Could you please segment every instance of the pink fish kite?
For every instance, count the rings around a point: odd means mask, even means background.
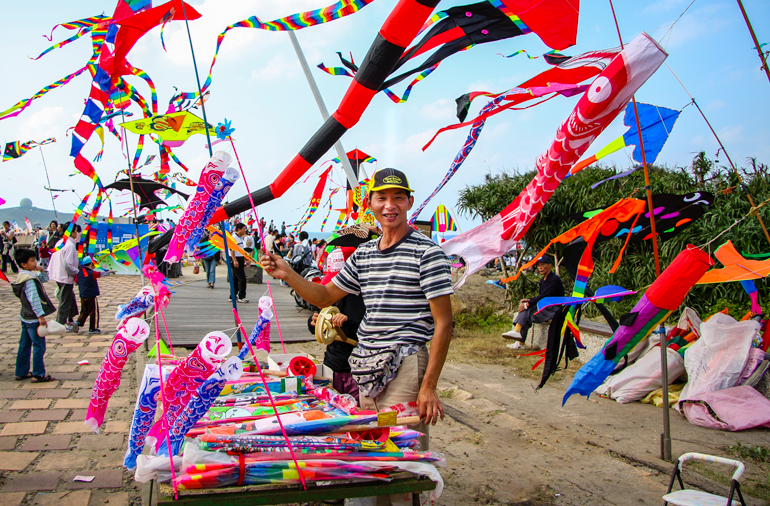
[[[121,373],[130,353],[136,350],[147,338],[150,334],[149,325],[143,320],[136,318],[132,318],[125,321],[120,327],[103,361],[99,372],[95,381],[86,417],[85,424],[98,434],[103,421],[108,402],[110,398],[120,385]]]

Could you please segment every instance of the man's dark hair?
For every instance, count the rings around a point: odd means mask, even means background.
[[[32,258],[36,258],[36,254],[33,250],[26,248],[17,248],[14,255],[15,262],[19,265],[25,264]]]
[[[76,223],[73,227],[73,228],[72,232],[76,232],[80,233],[82,230],[81,226],[77,224]],[[67,222],[62,225],[64,231],[66,232],[70,225],[70,222]]]
[[[239,223],[235,226],[235,230],[237,231],[246,228],[246,225],[243,223]]]
[[[10,223],[9,221],[5,221],[4,220],[3,225],[9,225],[10,227]]]
[[[308,239],[309,236],[307,232],[305,231],[301,231],[299,234],[299,240],[302,241]]]

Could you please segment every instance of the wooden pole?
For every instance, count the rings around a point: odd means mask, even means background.
[[[762,63],[761,67],[767,75],[769,82],[770,80],[770,70],[768,66],[767,60],[762,50],[759,42],[754,31],[747,14],[743,5],[742,0],[737,0],[740,9],[755,46],[755,48]]]
[[[668,461],[672,459],[671,450],[670,415],[668,401],[668,374],[666,337],[665,330],[662,324],[657,332],[661,335],[661,361],[662,383],[662,393],[664,401],[663,412],[663,432],[661,436],[661,459]],[[644,172],[648,207],[654,253],[656,277],[661,275],[654,211],[649,173],[646,158],[643,137],[635,97],[631,96],[635,117]],[[621,48],[625,48],[623,42],[612,0],[609,1]]]

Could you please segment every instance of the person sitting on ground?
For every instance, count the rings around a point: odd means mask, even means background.
[[[333,372],[332,385],[337,392],[352,395],[358,404],[359,398],[359,389],[353,378],[348,360],[352,351],[355,349],[355,345],[346,342],[335,340],[326,347],[323,364],[330,368]],[[332,316],[331,322],[334,327],[339,327],[347,338],[354,341],[358,340],[358,329],[366,313],[366,309],[361,295],[348,294],[334,304],[341,312]],[[342,269],[346,261],[355,250],[352,246],[345,248],[337,248],[329,254],[328,261],[329,266],[320,284],[327,285]],[[315,329],[319,313],[315,312],[308,318],[308,328],[311,334],[315,334]]]
[[[519,312],[514,321],[514,326],[512,330],[503,334],[502,338],[515,340],[525,343],[529,328],[535,323],[542,323],[551,320],[559,310],[559,306],[552,306],[536,314],[537,310],[537,302],[546,297],[564,297],[564,287],[562,281],[558,275],[552,271],[553,261],[550,256],[545,255],[537,261],[536,268],[542,277],[539,283],[539,289],[538,296],[528,299],[522,299],[518,307]]]
[[[83,326],[86,320],[90,317],[88,334],[102,334],[99,328],[99,310],[97,298],[100,294],[99,286],[97,281],[100,277],[112,275],[112,271],[102,272],[97,272],[93,270],[91,257],[84,257],[75,280],[78,285],[81,304],[81,311],[77,321],[79,327]]]
[[[37,265],[35,252],[25,248],[18,248],[15,253],[15,261],[21,269],[16,280],[12,285],[14,295],[20,299],[21,307],[19,316],[22,326],[16,361],[15,376],[18,381],[31,378],[34,383],[51,381],[52,377],[46,374],[43,360],[46,349],[45,338],[39,335],[38,327],[48,325],[45,316],[55,313],[56,309],[47,294],[43,283],[48,282],[48,276],[44,268]],[[32,355],[32,370],[30,374],[30,351]]]

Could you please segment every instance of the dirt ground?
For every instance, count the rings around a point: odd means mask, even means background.
[[[431,449],[443,452],[447,458],[448,466],[440,470],[446,484],[439,505],[481,504],[498,505],[630,505],[661,504],[661,498],[666,492],[673,464],[660,459],[660,435],[662,431],[663,409],[639,402],[624,405],[596,396],[587,399],[574,395],[563,408],[562,397],[579,363],[557,374],[539,391],[535,391],[543,368],[532,371],[535,359],[506,348],[500,332],[511,328],[507,319],[507,326],[480,326],[456,330],[439,387],[447,418],[431,429]],[[770,430],[761,429],[732,433],[711,430],[691,425],[675,411],[671,409],[672,454],[676,457],[687,452],[698,452],[740,459],[747,465],[747,472],[742,483],[747,504],[770,505],[770,463],[766,453],[763,461],[741,457],[734,449],[738,444],[769,447]],[[683,475],[686,485],[727,496],[732,468],[713,464],[687,464]],[[504,290],[485,284],[488,277],[475,274],[457,294],[464,312],[487,303],[504,308]],[[291,346],[322,357],[323,347],[315,342]]]

